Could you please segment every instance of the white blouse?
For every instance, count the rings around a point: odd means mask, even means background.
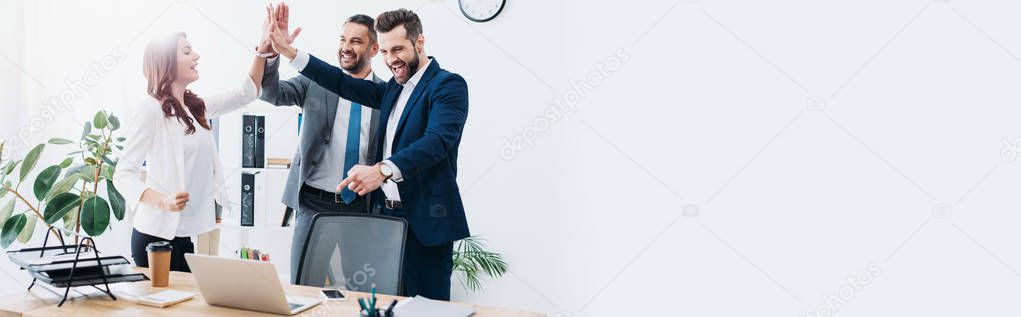
[[[213,230],[215,226],[215,200],[214,174],[215,170],[213,162],[216,154],[216,148],[211,131],[204,128],[194,121],[195,132],[189,135],[184,132],[187,127],[182,123],[178,122],[181,128],[183,152],[183,160],[185,171],[185,188],[189,195],[189,201],[180,213],[181,217],[176,236],[180,237],[200,234]],[[186,108],[185,110],[194,120],[194,116]]]
[[[208,231],[216,226],[212,203],[207,204],[201,200],[211,194],[215,201],[225,208],[230,209],[225,175],[214,146],[202,145],[206,142],[212,142],[212,136],[196,123],[196,133],[186,138],[183,125],[174,117],[165,117],[157,100],[147,96],[125,123],[125,147],[119,154],[119,160],[112,180],[128,204],[128,210],[133,213],[133,227],[140,232],[165,239]],[[259,88],[247,74],[239,87],[222,93],[202,97],[205,102],[207,118],[214,118],[242,107],[254,101],[259,93]],[[189,192],[190,201],[184,212],[173,212],[140,203],[141,195],[148,188],[169,195],[184,191]],[[143,183],[141,179],[141,162],[147,162],[147,176]],[[190,164],[185,164],[186,152],[195,160]],[[206,183],[203,190],[192,186],[199,182]],[[213,174],[209,175],[209,164]],[[188,147],[194,151],[185,151]]]

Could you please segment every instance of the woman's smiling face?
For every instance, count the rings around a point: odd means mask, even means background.
[[[185,38],[182,37],[178,39],[177,52],[177,72],[176,81],[180,84],[186,85],[198,80],[199,76],[197,69],[197,62],[200,57],[192,48],[189,41]]]

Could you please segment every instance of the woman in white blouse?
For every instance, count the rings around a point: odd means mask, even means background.
[[[190,236],[208,232],[216,227],[215,214],[216,205],[230,207],[225,185],[225,176],[219,160],[208,119],[233,111],[255,100],[259,94],[257,83],[262,82],[264,58],[256,56],[250,72],[236,88],[201,98],[186,87],[199,79],[197,68],[199,56],[191,46],[184,33],[175,33],[154,40],[147,45],[143,59],[144,73],[148,83],[148,98],[137,107],[136,112],[126,126],[126,143],[115,172],[114,183],[124,195],[134,213],[131,249],[135,264],[142,267],[149,266],[145,246],[154,241],[170,241],[172,245],[171,270],[189,272],[189,268],[183,254],[195,252]],[[147,167],[147,178],[141,181],[141,167],[143,160]]]

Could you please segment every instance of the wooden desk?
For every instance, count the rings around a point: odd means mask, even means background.
[[[41,288],[49,285],[37,286],[28,291],[0,296],[0,316],[102,316],[106,317],[123,316],[166,316],[170,317],[189,316],[279,316],[267,314],[209,305],[205,302],[190,273],[171,272],[169,288],[152,288],[149,281],[130,283],[112,284],[111,288],[118,300],[112,300],[104,294],[90,287],[80,287],[76,290],[89,295],[77,294],[74,288],[62,307],[57,307],[60,297],[49,291]],[[365,293],[342,290],[348,301],[322,303],[298,315],[300,316],[359,316],[357,298],[369,296]],[[195,298],[166,308],[158,308],[135,304],[134,298],[158,292],[167,289],[171,289],[196,293]],[[541,317],[545,314],[502,308],[477,306],[476,317]],[[284,285],[285,292],[290,295],[318,298],[320,288],[294,285]],[[379,303],[389,304],[392,299],[401,299],[401,297],[377,295]],[[139,271],[148,274],[148,268],[135,268]]]

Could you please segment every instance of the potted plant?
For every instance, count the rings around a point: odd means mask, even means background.
[[[486,249],[484,239],[474,236],[469,237],[458,241],[457,240],[453,254],[453,271],[458,273],[461,284],[466,288],[474,292],[481,290],[481,277],[484,275],[494,278],[499,277],[506,273],[508,266],[500,254]]]
[[[86,122],[77,142],[62,138],[52,138],[46,143],[36,145],[24,157],[16,159],[3,157],[3,143],[0,141],[0,224],[0,247],[7,248],[16,240],[25,243],[31,238],[37,224],[41,218],[45,227],[61,221],[64,228],[78,232],[84,231],[90,236],[97,236],[105,232],[111,222],[111,216],[121,221],[125,213],[125,200],[113,185],[112,178],[117,162],[110,157],[114,148],[123,149],[124,137],[115,137],[115,131],[120,128],[119,118],[111,114],[101,111],[96,113],[91,122]],[[30,184],[25,184],[27,177],[38,166],[47,166],[38,162],[45,149],[77,144],[59,163],[49,165],[41,170]],[[52,234],[59,235],[56,230],[49,230]],[[102,189],[106,195],[99,195]]]

